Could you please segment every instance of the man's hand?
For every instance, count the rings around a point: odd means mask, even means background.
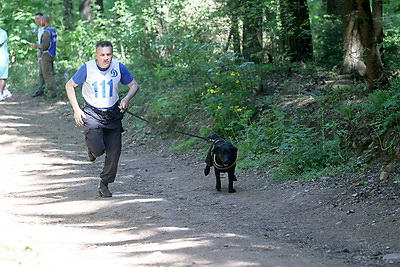
[[[79,85],[75,83],[72,78],[71,78],[65,85],[67,96],[73,109],[74,113],[74,119],[75,121],[78,126],[83,126],[84,124],[83,119],[87,117],[86,116],[84,112],[80,109],[76,96],[75,91],[75,87],[77,87]]]
[[[84,112],[80,109],[76,109],[78,110],[74,110],[74,117],[75,121],[78,126],[83,126],[84,124],[83,118],[86,118],[86,116]]]
[[[121,111],[121,112],[125,112],[127,109],[128,111],[129,105],[128,106],[129,100],[126,100],[126,98],[123,98],[120,102],[119,107]]]
[[[125,110],[128,110],[129,106],[129,102],[136,94],[139,88],[139,87],[138,83],[134,80],[132,80],[132,82],[128,84],[128,86],[130,89],[127,94],[120,102],[119,109],[120,107],[121,112],[125,112]]]

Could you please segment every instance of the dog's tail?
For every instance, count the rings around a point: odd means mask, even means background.
[[[210,166],[208,165],[207,164],[204,170],[204,173],[206,177],[210,172]]]

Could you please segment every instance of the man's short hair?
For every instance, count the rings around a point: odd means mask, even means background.
[[[111,42],[109,41],[100,41],[96,43],[96,49],[100,47],[111,47],[111,48],[113,52],[113,47]]]
[[[34,14],[36,15],[34,16],[41,16],[42,18],[43,14],[44,13],[38,12]]]
[[[49,16],[45,15],[43,15],[41,19],[42,19],[42,22],[50,23],[50,19]]]

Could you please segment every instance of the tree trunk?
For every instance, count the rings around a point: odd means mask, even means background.
[[[71,30],[73,29],[73,25],[72,21],[73,17],[72,10],[72,1],[70,0],[65,0],[63,1],[64,7],[64,23],[67,29]]]
[[[379,47],[379,50],[382,57],[383,49],[383,45],[382,47],[384,35],[383,32],[383,5],[382,0],[373,0],[372,11],[373,20],[375,33],[377,43]]]
[[[95,13],[97,10],[95,9],[94,11],[93,6],[95,5],[98,9],[99,12],[97,13],[103,14],[104,9],[103,6],[103,0],[95,0],[93,3],[93,0],[80,0],[79,10],[80,10],[81,17],[88,20],[92,20],[94,17]]]
[[[239,14],[238,10],[240,10],[240,4],[238,0],[230,0],[232,1],[227,1],[228,13],[230,17],[231,22],[230,31],[228,38],[227,44],[225,50],[227,51],[231,44],[233,47],[233,51],[238,55],[242,55],[241,43],[241,39],[239,29]]]
[[[232,18],[232,37],[233,49],[236,54],[240,55],[242,54],[240,38],[239,27],[239,22],[236,16],[234,17],[236,18]]]
[[[81,17],[88,20],[92,20],[94,16],[92,9],[92,0],[80,0],[79,10],[80,10]]]
[[[342,69],[342,73],[347,74],[354,74],[364,77],[366,74],[366,66],[363,60],[363,46],[361,42],[361,37],[359,29],[359,23],[357,17],[357,4],[356,0],[344,0],[342,22],[343,20],[343,31],[344,53],[343,64]]]
[[[260,6],[261,4],[259,0],[254,1],[243,1],[244,5],[242,7],[244,11],[242,15],[243,29],[243,34],[242,38],[243,50],[242,48],[243,55],[246,60],[254,62],[257,64],[262,62],[262,17],[263,15],[262,10],[260,13]]]
[[[308,11],[307,0],[281,0],[281,17],[283,32],[282,41],[283,39],[283,47],[292,62],[297,62],[307,60],[312,58],[312,40],[311,29]]]
[[[379,51],[377,43],[375,29],[369,0],[357,0],[358,6],[359,17],[361,36],[362,43],[365,48],[366,62],[366,66],[368,78],[368,86],[371,91],[379,87],[380,86],[384,86],[388,84],[388,80],[384,73],[384,70]]]

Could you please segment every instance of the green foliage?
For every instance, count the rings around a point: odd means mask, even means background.
[[[400,67],[400,56],[398,52],[400,49],[400,32],[399,28],[392,28],[385,31],[385,35],[384,40],[385,40],[383,53],[382,55],[386,64],[388,65],[389,69],[399,69]]]
[[[400,93],[398,90],[399,84],[400,86],[400,81],[397,80],[392,82],[390,89],[384,90],[377,90],[369,95],[366,102],[362,104],[362,107],[365,112],[358,116],[366,116],[371,119],[369,122],[369,124],[376,134],[382,135],[389,130],[393,131],[400,132],[400,128],[399,124],[400,120],[399,116],[400,108]]]
[[[335,18],[327,15],[321,16],[315,15],[312,20],[313,22],[312,33],[313,31],[313,39],[314,59],[318,61],[321,64],[331,66],[338,64],[342,59],[343,42],[342,41],[342,30],[343,26],[340,18]]]
[[[298,176],[311,171],[322,170],[332,166],[336,166],[343,163],[341,143],[344,132],[338,129],[336,122],[327,120],[322,117],[317,118],[321,124],[319,128],[311,127],[298,123],[293,116],[288,116],[283,108],[273,105],[270,110],[266,110],[252,123],[248,126],[241,137],[240,150],[246,151],[246,155],[251,158],[250,163],[264,165],[268,162],[270,166],[278,166],[274,172],[276,176],[285,176],[287,177]],[[247,163],[249,168],[255,166]]]

